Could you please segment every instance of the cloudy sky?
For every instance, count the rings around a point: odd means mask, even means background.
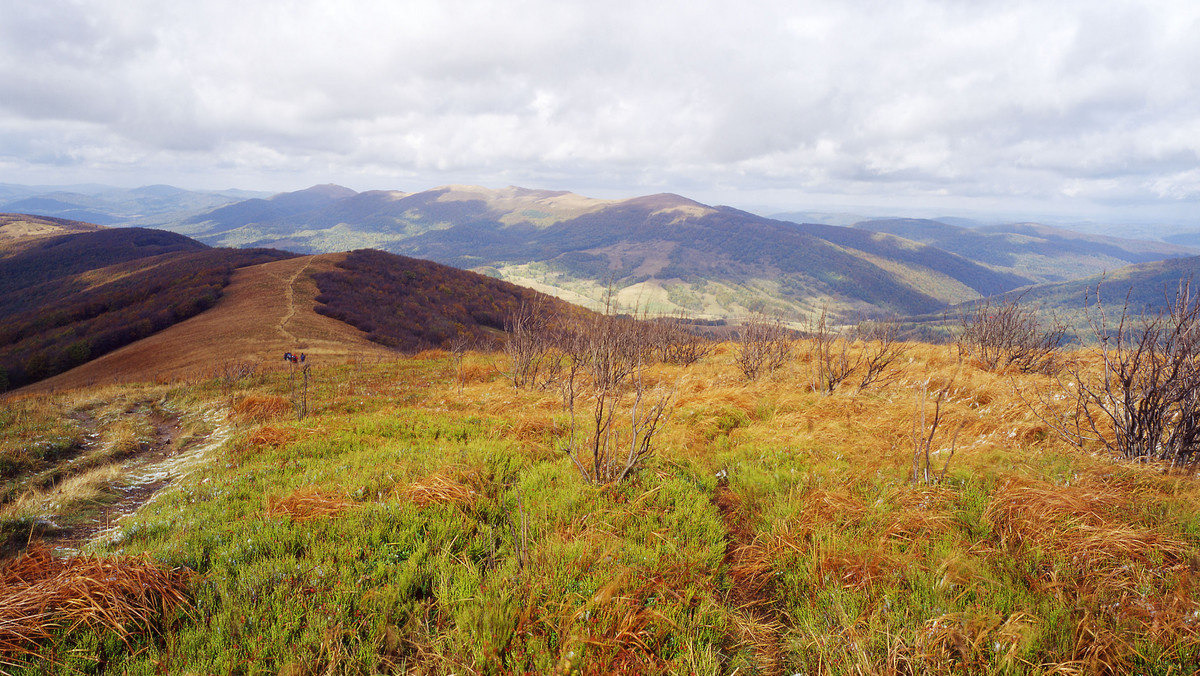
[[[1053,0],[767,0],[755,2],[580,0],[239,0],[0,0],[0,182],[56,184],[97,182],[127,187],[163,182],[187,188],[293,190],[317,183],[416,191],[451,182],[564,189],[602,198],[668,192],[759,211],[846,208],[945,213],[1041,213],[1072,219],[1200,222],[1200,2],[1179,1]]]

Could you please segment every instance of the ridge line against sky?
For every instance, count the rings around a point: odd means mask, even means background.
[[[149,0],[0,0],[0,183],[147,185],[287,191],[330,181],[354,188],[417,191],[448,183],[559,189],[600,198],[664,192],[761,211],[873,208],[948,213],[1039,213],[1066,219],[1178,223],[1200,223],[1200,5],[1190,2],[991,2],[931,1],[597,2],[427,0],[394,2],[279,0],[162,3]]]

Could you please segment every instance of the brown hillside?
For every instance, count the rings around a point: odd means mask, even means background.
[[[313,311],[317,288],[310,275],[331,270],[346,254],[325,254],[272,262],[237,270],[219,302],[210,310],[69,371],[27,387],[22,391],[45,391],[109,383],[213,376],[228,364],[239,362],[282,364],[285,351],[302,351],[319,363],[356,357],[375,357],[395,354],[390,350],[366,339],[364,332]]]
[[[102,226],[72,220],[22,214],[0,213],[0,257],[12,254],[30,243],[44,238],[75,233],[90,232],[106,229]]]

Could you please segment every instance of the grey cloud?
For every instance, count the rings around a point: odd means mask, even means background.
[[[660,3],[438,0],[342,3],[328,1],[160,3],[110,2],[0,2],[15,19],[0,26],[0,169],[74,160],[77,173],[129,172],[140,163],[146,178],[185,162],[198,180],[225,171],[317,181],[405,179],[429,185],[451,175],[478,183],[493,179],[571,189],[709,188],[711,194],[790,194],[798,207],[808,194],[904,199],[970,198],[1102,201],[1113,193],[1144,200],[1186,201],[1197,194],[1194,166],[1200,147],[1199,10],[1188,3],[1086,2],[763,2],[752,7],[712,1]]]

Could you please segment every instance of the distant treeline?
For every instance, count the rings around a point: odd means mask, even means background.
[[[216,303],[236,268],[293,256],[284,252],[265,249],[212,249],[181,236],[129,227],[55,238],[0,262],[0,288],[0,389],[16,388],[62,372],[198,314]]]
[[[454,339],[461,338],[481,343],[489,341],[504,328],[506,319],[524,301],[531,302],[542,294],[500,280],[431,262],[369,249],[352,251],[338,266],[340,270],[312,275],[319,288],[317,312],[349,324],[367,333],[370,340],[407,352],[446,346]]]

